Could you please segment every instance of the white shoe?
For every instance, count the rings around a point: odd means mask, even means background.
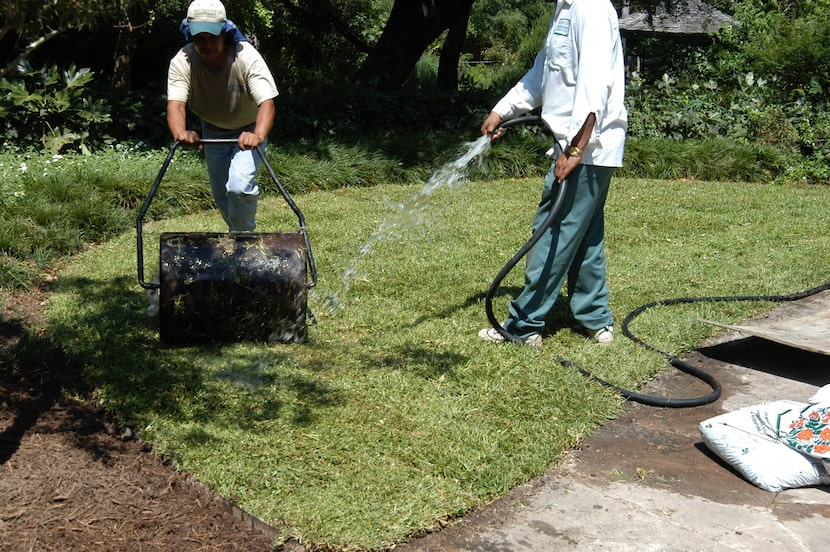
[[[609,344],[614,341],[614,337],[613,326],[606,326],[600,329],[590,332],[595,342],[602,344]]]
[[[491,328],[485,328],[479,331],[478,336],[483,340],[496,343],[500,343],[506,341],[504,336],[494,328],[490,327]],[[542,347],[542,338],[540,333],[533,333],[526,337],[519,339],[520,344],[529,346],[538,347]]]

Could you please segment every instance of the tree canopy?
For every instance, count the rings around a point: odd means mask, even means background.
[[[385,89],[399,89],[413,77],[419,65],[434,63],[432,79],[445,89],[454,90],[466,73],[477,87],[493,81],[471,64],[487,64],[491,67],[514,65],[525,67],[540,44],[539,26],[545,26],[553,7],[544,0],[240,0],[228,5],[229,15],[263,52],[284,90],[300,91],[319,84],[359,83]],[[168,59],[183,42],[177,27],[191,0],[5,0],[0,22],[0,77],[9,75],[24,58],[41,63],[75,64],[105,74],[113,87],[128,88],[162,80]],[[712,5],[741,19],[741,26],[721,36],[721,53],[732,51],[730,64],[780,76],[788,90],[824,91],[828,88],[829,31],[824,23],[830,15],[830,0],[707,0]],[[659,6],[678,8],[683,0],[630,0],[630,10],[654,10]],[[613,0],[620,11],[624,0]]]
[[[46,2],[42,0],[4,0],[2,14],[0,14],[0,42],[4,54],[0,68],[0,78],[13,70],[19,62],[52,39],[70,30],[88,29],[103,21],[115,18],[132,4],[134,0],[53,0]]]

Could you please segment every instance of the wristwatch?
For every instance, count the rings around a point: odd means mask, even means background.
[[[565,152],[569,157],[581,157],[583,153],[581,149],[579,147],[575,146],[568,146]]]

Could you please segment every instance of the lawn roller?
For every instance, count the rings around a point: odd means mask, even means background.
[[[158,295],[159,334],[162,341],[171,344],[184,344],[212,342],[259,341],[271,343],[302,343],[307,337],[307,306],[308,290],[316,285],[317,275],[303,215],[281,183],[260,146],[255,148],[271,179],[299,220],[299,229],[293,233],[216,232],[212,233],[184,232],[164,232],[160,237],[158,282],[146,282],[144,276],[143,240],[142,233],[143,220],[173,157],[180,143],[174,142],[138,215],[136,224],[137,240],[138,281],[142,288]],[[236,143],[236,139],[203,139],[200,144]]]

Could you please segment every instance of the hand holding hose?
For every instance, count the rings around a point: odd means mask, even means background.
[[[490,136],[494,141],[503,135],[504,130],[501,126],[503,119],[498,113],[491,111],[481,126],[481,134],[484,136]]]

